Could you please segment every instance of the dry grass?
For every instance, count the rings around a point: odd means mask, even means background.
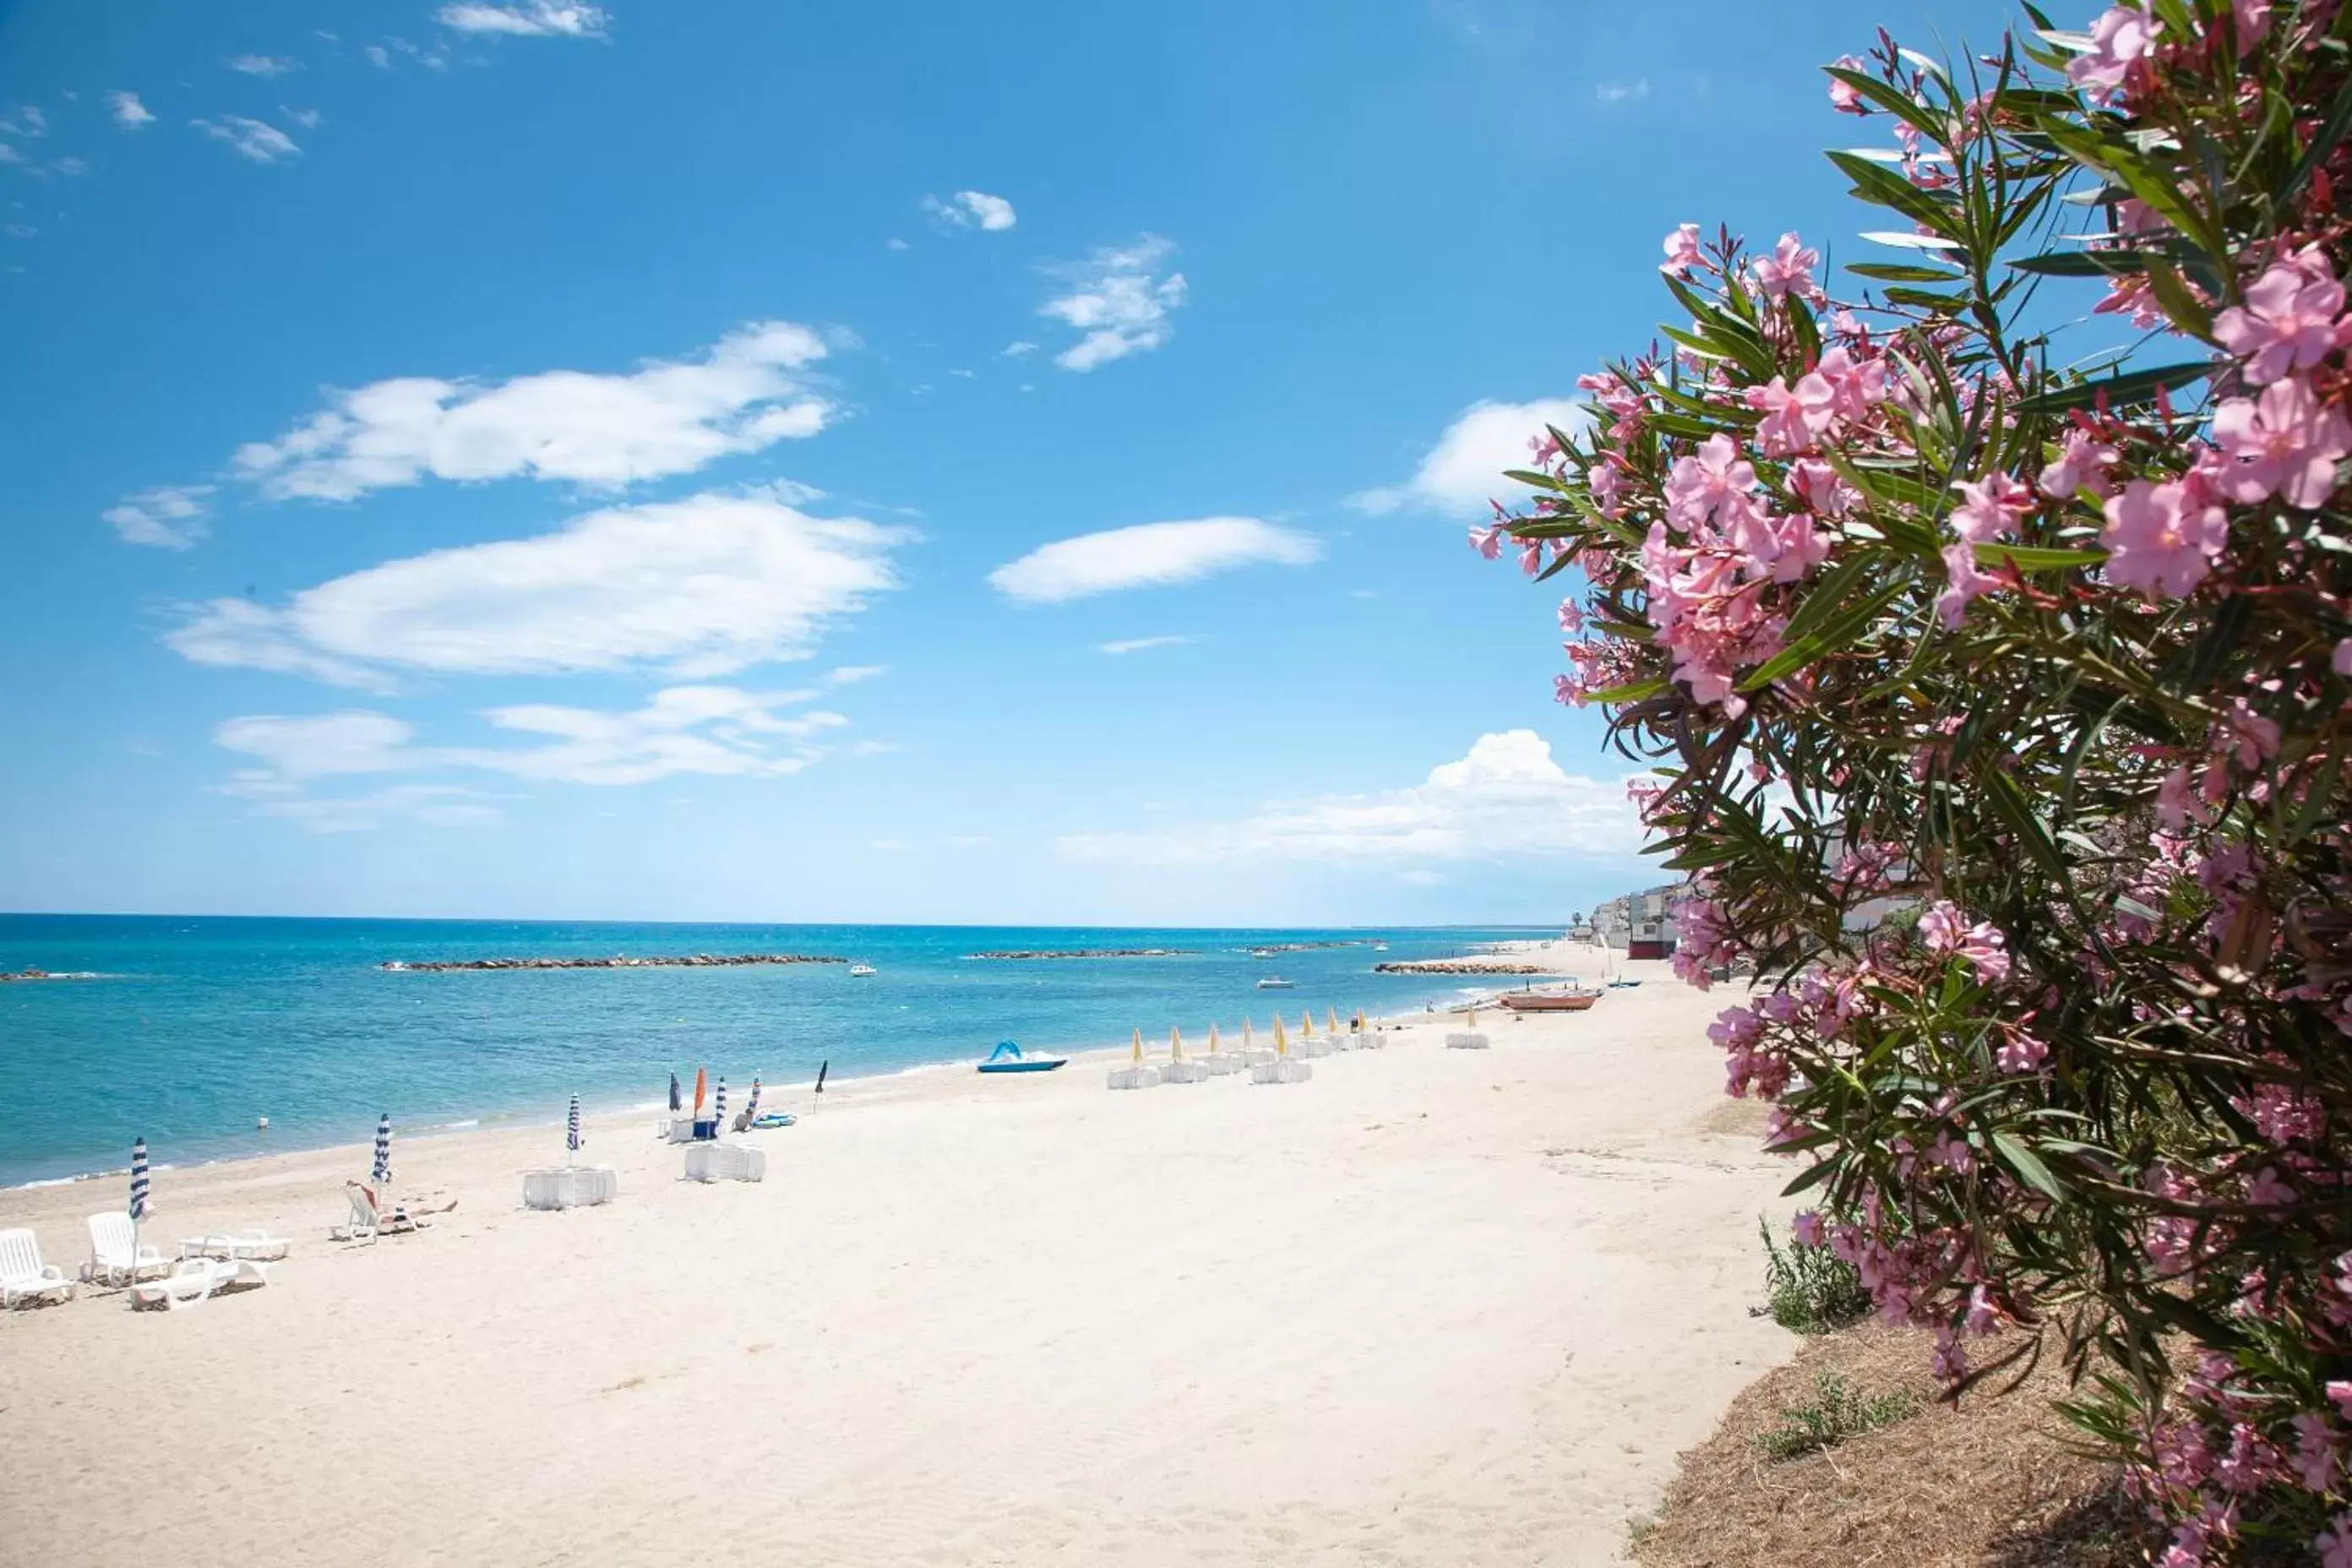
[[[2118,1568],[2146,1561],[2134,1544],[2135,1517],[2116,1493],[2114,1471],[2060,1446],[2064,1427],[2047,1402],[2065,1389],[2063,1375],[2050,1359],[2014,1394],[1972,1393],[1958,1409],[1935,1403],[1927,1335],[1866,1323],[1804,1343],[1795,1360],[1742,1392],[1713,1437],[1685,1454],[1657,1519],[1637,1528],[1631,1552],[1643,1568],[1862,1568],[1877,1563],[1912,1568]],[[1812,1402],[1819,1373],[1840,1374],[1867,1396],[1910,1390],[1924,1402],[1919,1414],[1819,1453],[1781,1462],[1764,1458],[1754,1438],[1778,1424],[1780,1410]]]

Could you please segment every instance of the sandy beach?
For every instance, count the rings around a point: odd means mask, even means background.
[[[426,1233],[351,1246],[326,1238],[368,1153],[357,1147],[159,1173],[152,1240],[260,1223],[297,1243],[271,1285],[173,1313],[132,1313],[118,1290],[0,1316],[0,1412],[10,1452],[0,1531],[12,1562],[646,1563],[681,1560],[865,1563],[1593,1563],[1619,1561],[1626,1530],[1739,1388],[1790,1352],[1789,1336],[1747,1310],[1759,1297],[1755,1224],[1785,1176],[1726,1107],[1704,1025],[1720,1005],[1633,964],[1650,982],[1577,1016],[1480,1015],[1493,1050],[1445,1050],[1434,1019],[1391,1031],[1388,1048],[1318,1058],[1311,1083],[1262,1088],[1234,1078],[1115,1095],[1103,1087],[1108,1052],[1050,1075],[992,1079],[945,1069],[790,1093],[797,1127],[751,1135],[770,1158],[764,1184],[691,1184],[644,1116],[593,1121],[586,1159],[621,1171],[617,1203],[560,1214],[523,1210],[518,1173],[562,1159],[559,1129],[402,1139],[395,1162],[402,1194],[445,1189],[461,1206]],[[0,1225],[34,1226],[47,1258],[71,1268],[87,1252],[82,1215],[121,1205],[115,1181],[0,1193]]]

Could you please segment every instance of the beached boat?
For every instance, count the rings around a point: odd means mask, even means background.
[[[862,978],[874,976],[877,972],[874,966],[861,963],[852,964],[848,972],[851,977]]]
[[[1598,991],[1548,994],[1507,994],[1498,999],[1503,1006],[1515,1012],[1581,1011],[1591,1009],[1600,997]]]
[[[1256,989],[1288,989],[1295,988],[1295,983],[1277,976],[1266,976],[1256,981]]]
[[[1040,1072],[1055,1070],[1066,1065],[1067,1058],[1026,1057],[1015,1042],[1001,1041],[990,1057],[976,1068],[979,1072],[992,1074]]]

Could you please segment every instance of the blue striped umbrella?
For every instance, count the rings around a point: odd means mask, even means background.
[[[571,1096],[567,1119],[566,1144],[568,1154],[575,1153],[582,1148],[581,1116],[579,1098],[576,1093]]]
[[[762,1087],[760,1079],[756,1074],[746,1110],[746,1118],[756,1118]]]
[[[129,1215],[134,1226],[145,1218],[148,1210],[150,1184],[148,1146],[141,1136],[135,1140],[131,1166]]]
[[[372,1172],[373,1180],[379,1184],[390,1183],[393,1176],[391,1161],[392,1126],[387,1111],[381,1115],[375,1137],[373,1163]]]
[[[715,1096],[715,1119],[719,1131],[724,1132],[726,1124],[726,1105],[727,1098],[725,1079],[722,1074],[718,1080]]]

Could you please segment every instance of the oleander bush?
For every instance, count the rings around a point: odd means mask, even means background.
[[[1766,1252],[1766,1284],[1769,1316],[1783,1328],[1803,1334],[1825,1334],[1867,1316],[1874,1303],[1855,1266],[1820,1246],[1781,1245],[1767,1222],[1759,1220],[1759,1230]]]
[[[1800,1163],[1798,1241],[1849,1264],[1885,1319],[1931,1325],[1948,1397],[2058,1354],[2078,1378],[2068,1415],[2122,1460],[2176,1567],[2283,1548],[2352,1568],[2352,496],[2345,267],[2352,252],[2352,10],[2329,0],[2147,0],[2068,34],[2037,13],[1995,52],[1943,62],[1887,39],[1830,68],[1830,99],[1882,144],[1828,155],[1865,209],[1850,298],[1832,299],[1818,253],[1793,233],[1762,249],[1687,223],[1667,237],[1663,275],[1676,317],[1649,351],[1582,377],[1591,419],[1537,438],[1530,504],[1473,535],[1480,550],[1569,584],[1562,700],[1603,706],[1614,745],[1654,768],[1641,805],[1666,864],[1689,877],[1676,963],[1688,980],[1749,964],[1754,984],[1715,1024],[1734,1092],[1774,1102],[1769,1144]],[[1970,1348],[2005,1323],[2015,1349],[1972,1363]]]

